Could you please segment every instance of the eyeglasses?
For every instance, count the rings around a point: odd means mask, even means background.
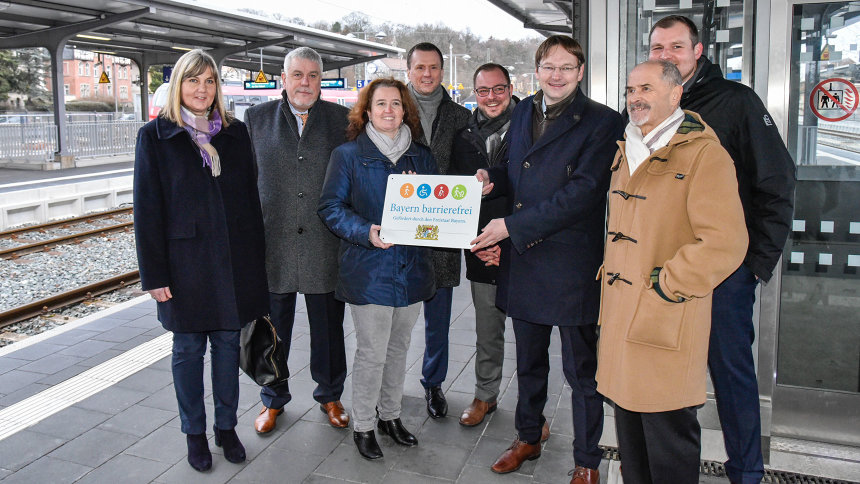
[[[507,90],[509,86],[507,85],[498,85],[488,88],[478,88],[474,90],[477,96],[481,97],[485,97],[489,95],[491,90],[495,94],[499,95],[504,94]]]
[[[568,75],[572,74],[581,67],[581,64],[576,66],[566,65],[558,67],[554,66],[546,65],[539,65],[538,68],[540,72],[546,75],[551,75],[555,73],[553,72],[560,71],[563,75]]]

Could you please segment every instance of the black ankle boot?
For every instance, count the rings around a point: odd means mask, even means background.
[[[378,429],[384,434],[388,435],[398,444],[406,446],[414,446],[418,444],[416,437],[407,430],[403,425],[400,418],[397,418],[389,421],[382,420],[380,419],[377,424]]]
[[[201,472],[209,470],[212,465],[212,455],[209,449],[206,433],[200,434],[187,434],[186,437],[188,453],[187,459],[192,468]]]
[[[427,402],[427,409],[429,416],[435,419],[441,418],[447,416],[448,407],[446,399],[441,387],[437,386],[435,387],[427,388],[425,391],[425,398]]]
[[[223,446],[225,458],[232,463],[240,463],[246,461],[246,454],[245,449],[238,437],[234,429],[225,430],[221,430],[213,426],[216,446],[221,447]]]
[[[371,460],[382,458],[383,455],[376,439],[374,430],[372,430],[365,432],[360,432],[354,431],[353,434],[354,441],[360,454],[365,458]]]

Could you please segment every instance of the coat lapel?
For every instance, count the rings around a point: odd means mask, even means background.
[[[291,111],[287,101],[283,99],[279,102],[279,107],[282,115],[284,116],[286,124],[290,127],[292,133],[297,141],[300,137],[298,131],[298,126],[294,116]]]

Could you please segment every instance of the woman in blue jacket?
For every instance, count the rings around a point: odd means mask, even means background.
[[[404,428],[400,419],[402,393],[406,367],[406,355],[421,303],[436,293],[430,249],[416,246],[396,246],[383,242],[379,235],[388,175],[401,173],[438,174],[436,163],[429,149],[411,141],[421,137],[420,118],[404,84],[391,78],[375,80],[361,92],[357,103],[350,112],[347,136],[351,141],[333,150],[320,200],[319,213],[326,225],[341,239],[336,297],[349,303],[356,331],[357,347],[353,367],[353,435],[360,454],[367,459],[381,459],[382,453],[375,436],[374,425],[378,413],[377,428],[401,445],[412,446],[417,444],[416,438]]]
[[[184,54],[175,65],[166,103],[158,117],[141,128],[136,143],[134,187],[134,223],[142,287],[157,301],[158,320],[173,334],[172,370],[182,430],[186,435],[189,463],[195,470],[204,471],[212,466],[212,456],[208,446],[204,400],[204,355],[208,341],[211,346],[212,385],[215,417],[213,430],[216,445],[224,447],[224,458],[233,463],[245,461],[245,451],[235,431],[239,391],[239,337],[241,326],[268,312],[268,297],[264,259],[264,233],[250,140],[245,126],[225,112],[216,62],[200,49]]]

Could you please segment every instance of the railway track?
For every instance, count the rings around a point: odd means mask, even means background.
[[[0,313],[0,329],[24,320],[45,314],[49,311],[92,299],[96,296],[122,288],[140,281],[139,271],[138,270],[127,273],[94,283],[26,304]]]
[[[105,234],[121,231],[130,231],[133,227],[133,222],[122,222],[120,223],[60,236],[47,240],[28,243],[18,246],[0,250],[0,258],[7,259],[13,259],[28,254],[48,250],[59,245],[74,243],[79,243],[85,239]],[[110,219],[119,215],[131,214],[134,210],[130,207],[106,211],[54,222],[0,232],[0,239],[15,239],[26,238],[27,233],[44,233],[51,229],[64,228],[68,229],[80,224],[92,223],[99,220]]]

